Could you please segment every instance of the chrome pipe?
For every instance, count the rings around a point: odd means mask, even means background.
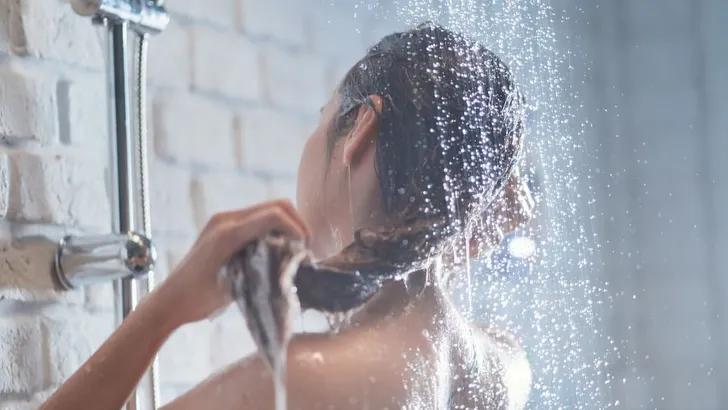
[[[118,220],[117,227],[120,232],[129,232],[135,229],[135,203],[134,186],[135,174],[132,166],[134,157],[134,149],[131,131],[131,120],[128,77],[127,73],[128,61],[127,45],[128,41],[128,22],[109,22],[110,51],[112,70],[112,79],[114,126],[115,142],[114,146],[116,161],[116,210]],[[126,278],[121,281],[122,294],[126,296],[119,299],[122,319],[126,317],[136,305],[136,290],[131,280]]]
[[[135,185],[135,172],[133,167],[135,156],[132,136],[131,103],[129,92],[130,83],[128,76],[128,43],[129,23],[124,20],[108,20],[112,74],[113,105],[114,123],[116,168],[117,206],[118,228],[120,232],[129,232],[135,229],[136,216]],[[117,296],[117,304],[122,322],[133,311],[138,303],[139,299],[136,283],[132,277],[125,277],[120,280]],[[140,408],[139,395],[135,390],[126,405],[126,410],[136,410]]]

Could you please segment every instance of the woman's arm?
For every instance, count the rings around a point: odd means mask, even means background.
[[[127,318],[112,335],[62,387],[58,389],[40,409],[45,410],[75,410],[87,408],[91,402],[94,409],[120,409],[124,404],[166,339],[181,324],[168,308],[174,304],[171,295],[164,287],[160,287],[142,302]]]
[[[229,303],[229,293],[219,282],[217,275],[222,265],[235,252],[251,241],[273,230],[284,232],[296,237],[303,238],[308,236],[309,231],[288,201],[271,201],[246,209],[221,213],[212,217],[183,261],[175,268],[173,273],[134,310],[95,354],[60,387],[43,406],[40,410],[73,410],[88,409],[91,402],[93,410],[119,410],[124,404],[162,345],[172,332],[182,325],[204,319]]]

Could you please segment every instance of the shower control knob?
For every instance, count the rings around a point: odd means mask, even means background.
[[[150,239],[142,235],[132,233],[127,240],[123,251],[124,259],[124,263],[129,270],[136,276],[145,274],[152,270],[156,261],[156,252]]]
[[[136,232],[131,232],[127,234],[116,235],[78,236],[68,236],[60,242],[55,260],[55,269],[57,278],[61,285],[68,289],[72,289],[123,278],[135,278],[145,275],[153,270],[156,262],[157,254],[155,247],[149,238]]]

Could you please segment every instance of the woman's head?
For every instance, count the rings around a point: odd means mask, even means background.
[[[437,25],[426,24],[405,32],[389,35],[376,44],[346,75],[323,110],[319,125],[307,142],[299,169],[298,204],[314,233],[314,249],[318,257],[330,256],[352,241],[354,232],[363,228],[373,229],[405,227],[415,222],[430,221],[435,225],[429,232],[428,247],[437,245],[456,234],[469,230],[503,186],[519,155],[523,130],[524,101],[514,84],[510,70],[496,55],[477,43]]]

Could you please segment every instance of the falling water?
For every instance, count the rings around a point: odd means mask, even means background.
[[[516,74],[516,80],[526,97],[529,111],[526,144],[530,166],[524,171],[539,175],[541,188],[539,213],[528,228],[518,234],[527,236],[537,243],[537,250],[525,260],[510,255],[505,244],[485,263],[468,268],[458,293],[477,321],[491,323],[514,332],[522,339],[534,369],[534,387],[528,409],[597,409],[611,407],[604,403],[605,392],[611,380],[607,372],[607,346],[611,343],[603,332],[600,320],[605,298],[603,287],[594,277],[597,246],[589,224],[590,188],[583,183],[589,176],[577,168],[576,158],[580,152],[579,136],[588,123],[576,123],[578,104],[571,104],[578,96],[571,86],[578,81],[571,70],[582,56],[571,50],[566,28],[566,17],[560,16],[547,0],[393,0],[389,1],[363,0],[354,9],[356,14],[366,11],[389,28],[383,34],[429,20],[472,36],[502,57]]]

